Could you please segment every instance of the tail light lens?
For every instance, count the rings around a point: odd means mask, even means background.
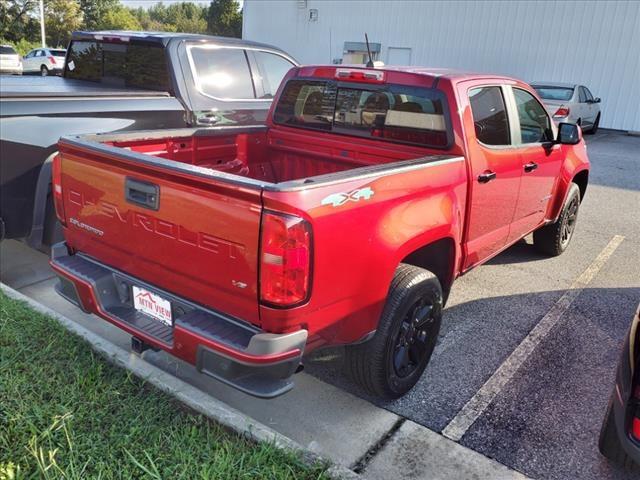
[[[334,78],[345,81],[352,81],[366,83],[384,83],[385,75],[384,71],[372,70],[357,69],[337,68]]]
[[[57,63],[55,58],[54,56],[50,56],[48,57],[51,62],[51,63],[55,65]]]
[[[63,226],[66,226],[63,200],[62,179],[61,160],[61,156],[58,154],[54,156],[52,163],[52,184],[53,198],[56,215]]]
[[[569,107],[561,106],[555,113],[553,116],[556,117],[566,117],[569,115],[570,111]]]
[[[263,303],[278,307],[291,307],[302,303],[308,299],[310,292],[312,245],[312,237],[310,224],[300,217],[269,212],[265,212],[262,219],[261,255],[260,276],[260,298]]]

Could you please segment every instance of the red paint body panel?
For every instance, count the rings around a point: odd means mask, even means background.
[[[97,151],[62,141],[60,146],[66,242],[70,248],[170,292],[260,327],[263,331],[277,333],[306,329],[310,335],[305,353],[320,346],[355,342],[375,330],[396,268],[408,255],[434,242],[446,239],[453,245],[449,279],[487,260],[531,231],[558,216],[572,178],[588,166],[584,141],[575,146],[557,145],[547,149],[537,144],[515,149],[488,149],[477,141],[467,91],[476,85],[513,85],[535,94],[529,86],[514,79],[413,69],[399,70],[384,69],[384,82],[440,89],[448,101],[452,142],[447,151],[276,125],[270,115],[264,130],[236,130],[211,137],[188,133],[161,138],[108,140],[111,150]],[[264,209],[303,217],[312,228],[311,293],[307,302],[293,308],[275,308],[259,304],[260,234],[261,216]],[[156,212],[125,201],[124,190],[127,177],[159,186],[160,202]],[[208,341],[176,328],[173,354],[193,363],[197,346]],[[282,83],[293,77],[335,78],[336,66],[293,68]],[[129,150],[208,170],[181,170],[141,162]],[[84,306],[98,313],[89,288],[76,282]],[[489,169],[498,173],[496,181],[480,185],[476,177]],[[523,165],[534,159],[540,166],[533,175],[523,175]],[[337,195],[348,199],[339,205],[326,201]],[[351,196],[362,190],[372,192],[366,199]],[[130,333],[141,336],[128,326],[113,322]],[[413,160],[432,155],[447,155],[427,160]],[[317,176],[339,173],[327,180]],[[216,176],[215,170],[233,176]],[[357,169],[386,165],[382,168]]]

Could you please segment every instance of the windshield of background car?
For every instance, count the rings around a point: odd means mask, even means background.
[[[440,90],[414,87],[393,84],[381,86],[357,85],[331,81],[299,80],[290,80],[284,88],[274,112],[274,123],[290,126],[327,131],[335,133],[438,148],[448,148],[452,136],[445,96]]]
[[[544,86],[534,86],[534,88],[542,99],[550,100],[567,101],[571,99],[574,92],[574,88],[566,87]]]
[[[118,43],[107,43],[92,41],[73,41],[70,46],[64,76],[68,78],[98,82],[121,87],[134,87],[152,90],[167,91],[170,87],[165,52],[161,46]]]
[[[8,46],[0,46],[0,54],[7,55],[16,55],[17,53],[12,47]]]

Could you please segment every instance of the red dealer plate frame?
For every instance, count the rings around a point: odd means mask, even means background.
[[[173,321],[172,310],[170,301],[146,289],[133,285],[132,288],[134,307],[137,311],[141,312],[168,327],[173,327]]]

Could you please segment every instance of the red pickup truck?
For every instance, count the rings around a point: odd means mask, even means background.
[[[535,247],[553,256],[563,252],[571,240],[581,199],[587,187],[589,163],[579,127],[568,124],[554,125],[532,87],[511,78],[415,68],[368,68],[333,66],[307,66],[291,69],[281,84],[265,126],[148,131],[62,138],[53,167],[54,204],[67,241],[53,248],[51,264],[61,280],[57,291],[86,311],[94,313],[131,334],[133,350],[162,349],[195,365],[201,371],[250,394],[269,398],[288,391],[304,355],[322,346],[344,344],[353,378],[373,394],[393,399],[406,393],[421,377],[436,344],[443,308],[454,280],[533,231]]]

